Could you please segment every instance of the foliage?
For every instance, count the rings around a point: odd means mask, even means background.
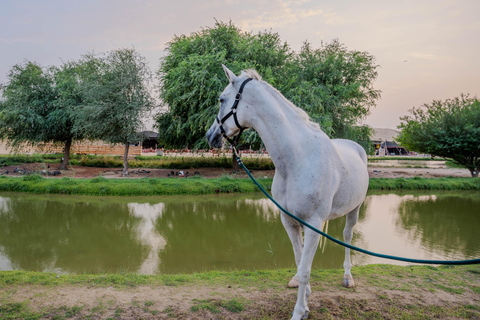
[[[36,143],[47,140],[46,121],[48,114],[54,110],[53,102],[56,97],[53,75],[50,71],[33,62],[26,61],[22,64],[14,65],[7,76],[8,80],[7,84],[2,85],[2,99],[0,107],[0,139],[6,139],[13,147],[18,148],[25,144],[35,145]]]
[[[231,23],[217,22],[213,28],[206,28],[187,36],[175,36],[166,48],[167,54],[163,59],[158,74],[161,80],[161,97],[168,107],[167,111],[156,117],[160,143],[168,147],[206,147],[205,134],[218,113],[217,104],[218,96],[227,84],[221,65],[225,64],[233,71],[238,73],[243,69],[254,68],[261,74],[264,80],[276,88],[295,104],[307,111],[314,121],[319,122],[324,131],[332,137],[353,139],[360,142],[368,137],[370,133],[368,127],[357,127],[357,122],[369,113],[369,109],[380,96],[380,92],[373,89],[373,82],[377,76],[375,59],[366,52],[350,51],[336,39],[318,49],[314,49],[306,42],[299,53],[295,53],[286,43],[282,43],[278,34],[270,31],[260,32],[256,34],[244,32]],[[244,142],[258,146],[261,142],[255,132],[248,130],[244,135]]]
[[[79,90],[79,81],[77,65],[73,62],[66,62],[60,67],[44,68],[34,62],[26,62],[13,66],[8,75],[8,83],[2,86],[2,100],[0,106],[0,139],[4,139],[18,151],[25,146],[51,142],[63,144],[65,148],[64,162],[62,164],[61,169],[65,168],[68,162],[70,147],[73,139],[83,139],[83,131],[74,132],[75,120],[74,108],[83,102]]]
[[[402,122],[399,127],[402,130],[397,139],[402,145],[411,150],[436,156],[452,159],[468,169],[473,177],[477,177],[480,170],[480,101],[476,98],[471,98],[467,95],[461,95],[461,96],[443,101],[439,100],[435,100],[430,103],[425,104],[419,108],[414,108],[410,111],[412,115],[401,118]]]
[[[168,147],[173,146],[183,147],[187,146],[196,148],[207,147],[204,137],[215,116],[218,111],[217,106],[218,96],[227,83],[224,73],[221,67],[221,63],[227,63],[232,70],[239,70],[249,68],[257,68],[267,80],[272,80],[272,70],[280,70],[291,53],[287,45],[281,43],[278,35],[270,32],[260,33],[256,35],[241,32],[235,25],[217,22],[214,28],[208,28],[188,36],[176,36],[168,45],[167,54],[163,59],[158,74],[162,82],[161,91],[161,97],[168,106],[168,111],[157,116],[157,124],[159,131],[159,141]]]
[[[130,143],[139,140],[138,133],[143,127],[142,118],[155,106],[149,91],[149,85],[151,78],[151,72],[144,57],[143,57],[133,49],[126,48],[112,51],[103,57],[98,57],[92,54],[85,55],[82,61],[86,77],[82,87],[82,92],[86,99],[86,104],[77,110],[80,130],[85,131],[88,138],[93,139],[100,139],[114,144],[119,143],[125,144],[124,167],[124,174],[128,174],[127,157]]]
[[[323,130],[331,137],[351,139],[360,143],[366,149],[371,147],[370,138],[372,131],[368,126],[357,126],[358,121],[365,118],[369,113],[371,107],[375,106],[375,102],[380,96],[380,91],[373,88],[373,82],[378,75],[374,57],[366,52],[350,51],[336,39],[329,43],[323,43],[319,49],[313,49],[309,43],[305,42],[299,53],[295,55],[294,63],[291,64],[290,71],[287,77],[290,83],[285,89],[281,90],[293,103],[306,111],[314,121],[318,122]]]

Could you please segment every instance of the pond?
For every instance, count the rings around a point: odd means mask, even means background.
[[[188,273],[215,270],[245,270],[287,268],[294,268],[293,249],[280,221],[280,213],[271,202],[259,194],[191,196],[131,197],[96,197],[0,193],[0,270],[25,270],[70,273],[135,272],[146,274],[165,273]],[[478,240],[480,221],[480,192],[392,193],[369,193],[361,210],[359,221],[354,230],[353,245],[377,252],[420,259],[467,259],[480,258],[480,244]],[[338,245],[322,239],[314,261],[314,268],[342,268],[345,250]],[[403,263],[373,257],[358,253],[352,253],[353,266],[377,263]],[[324,231],[336,238],[342,239],[344,217],[324,224]]]

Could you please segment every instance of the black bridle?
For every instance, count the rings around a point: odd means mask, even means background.
[[[237,108],[243,92],[244,86],[250,81],[254,79],[248,77],[241,85],[236,95],[234,104],[229,112],[220,120],[217,115],[216,120],[220,127],[221,132],[224,138],[234,147],[238,144],[241,135],[246,128],[242,127],[239,123],[237,117]],[[229,138],[225,133],[223,126],[226,120],[232,116],[232,114],[236,125],[241,132],[233,139]]]

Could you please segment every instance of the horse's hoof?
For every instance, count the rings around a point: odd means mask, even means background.
[[[299,283],[298,279],[295,274],[295,276],[290,280],[290,281],[287,286],[290,288],[297,288],[299,287]]]
[[[304,320],[308,318],[309,311],[308,310],[306,311],[305,312],[300,319],[300,320]],[[292,318],[294,314],[292,311]]]
[[[355,286],[355,284],[352,276],[348,274],[345,274],[343,280],[343,286],[347,288],[351,288]]]
[[[301,320],[304,320],[308,318],[309,311],[306,311],[302,317]]]

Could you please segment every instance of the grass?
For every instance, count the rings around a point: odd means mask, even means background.
[[[222,308],[229,311],[233,313],[239,313],[243,311],[245,307],[245,302],[238,299],[225,300],[213,299],[202,299],[204,300],[192,299],[193,305],[190,310],[194,312],[201,310],[206,310],[211,312],[215,314],[220,313]]]
[[[26,175],[20,178],[16,177],[0,176],[0,191],[54,194],[63,194],[113,196],[138,196],[161,195],[194,195],[224,193],[251,193],[260,191],[249,178],[235,178],[228,175],[218,178],[211,178],[193,177],[185,179],[167,178],[115,179],[108,179],[100,176],[92,179],[78,179],[66,177],[62,178],[47,178],[37,175]],[[369,190],[480,190],[480,179],[470,178],[425,178],[416,177],[412,178],[370,178]],[[271,190],[272,178],[259,178],[259,182],[267,190]]]
[[[369,190],[480,190],[480,179],[472,178],[444,177],[446,178],[428,178],[414,177],[412,178],[396,178],[392,179],[386,178],[370,178],[369,186]]]
[[[247,193],[258,192],[257,187],[248,179],[238,179],[228,176],[210,179],[198,177],[194,177],[186,179],[164,178],[118,179],[108,179],[100,176],[92,179],[78,179],[65,177],[58,179],[51,179],[36,175],[28,175],[20,178],[0,176],[0,191],[59,194],[93,195],[136,196],[161,195],[194,195],[224,193]],[[272,182],[272,178],[260,178],[259,181],[263,187],[269,190]]]
[[[465,166],[462,165],[454,161],[450,160],[447,160],[449,161],[445,161],[447,162],[445,163],[448,168],[452,168],[465,169]]]
[[[144,285],[153,286],[171,286],[176,287],[198,285],[232,286],[244,288],[255,288],[261,290],[268,288],[273,289],[284,289],[286,279],[290,279],[296,272],[292,269],[277,269],[275,270],[255,270],[215,271],[187,274],[169,274],[147,275],[132,273],[76,274],[57,274],[53,272],[14,271],[0,271],[0,286],[4,291],[6,287],[13,288],[17,286],[36,285],[51,287],[77,285],[100,287],[130,288]],[[478,288],[478,284],[472,283],[471,279],[477,279],[480,272],[480,265],[456,266],[402,266],[382,264],[354,267],[354,277],[361,279],[362,283],[383,290],[399,290],[406,291],[413,290],[417,287],[448,292],[458,294],[462,294],[465,290],[474,291]],[[343,269],[314,269],[311,273],[311,285],[318,290],[324,286],[339,285],[343,274]],[[148,308],[155,303],[148,299],[142,304]],[[405,286],[409,286],[410,290],[404,290]],[[230,308],[236,308],[232,302]]]
[[[0,271],[0,319],[61,319],[99,317],[119,319],[133,312],[141,318],[142,311],[147,319],[149,314],[172,318],[196,318],[269,319],[288,318],[294,306],[296,290],[286,288],[286,282],[296,273],[293,269],[263,270],[222,272],[214,271],[202,273],[169,275],[109,274],[62,274],[21,271]],[[480,319],[480,307],[471,302],[479,285],[480,266],[418,266],[368,265],[353,268],[353,274],[361,291],[365,291],[373,294],[373,298],[364,298],[356,294],[354,289],[346,289],[341,286],[341,279],[344,273],[342,269],[312,270],[310,281],[313,292],[328,291],[331,295],[318,295],[310,305],[312,319],[414,319],[455,318]],[[205,288],[208,297],[183,299],[182,304],[186,304],[188,311],[182,311],[175,305],[154,309],[157,303],[154,297],[143,300],[135,298],[132,302],[121,305],[118,301],[101,299],[89,306],[78,304],[71,306],[49,307],[48,301],[40,300],[17,301],[15,293],[19,287],[32,292],[53,292],[60,291],[64,288],[115,288],[115,291],[129,291],[133,296],[140,287],[159,288],[168,284],[176,286],[182,292],[191,292],[192,288]],[[443,303],[441,297],[427,304],[422,297],[425,293],[435,296],[441,293],[457,296],[458,303]],[[238,292],[246,293],[250,292],[254,295],[236,296]],[[228,288],[228,293],[215,293],[224,288]],[[409,295],[404,300],[403,295]]]

